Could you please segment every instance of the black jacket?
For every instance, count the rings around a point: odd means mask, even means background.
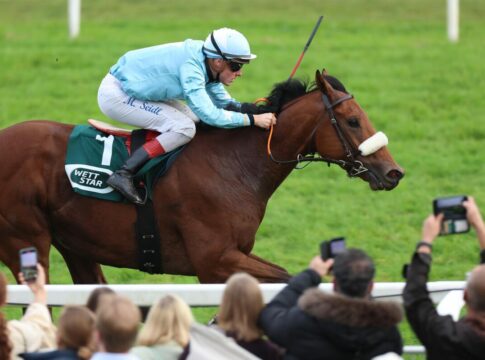
[[[73,350],[67,349],[62,350],[56,350],[43,352],[29,353],[23,353],[18,355],[25,360],[77,360],[81,359],[77,355],[77,353]]]
[[[308,269],[291,279],[289,283],[263,310],[260,317],[260,325],[271,340],[288,350],[284,359],[318,360],[364,360],[389,352],[402,353],[402,340],[396,326],[403,316],[399,304],[387,302],[379,302],[363,299],[356,299],[343,296],[324,293],[317,288],[320,282],[320,277],[315,271]]]
[[[461,359],[466,360],[485,359],[485,319],[465,317],[456,322],[449,316],[440,316],[429,296],[426,285],[431,263],[431,255],[422,253],[415,253],[407,272],[407,280],[403,295],[406,314],[412,328],[421,342],[426,348],[428,360],[456,360]],[[482,264],[485,259],[484,253],[482,251]]]

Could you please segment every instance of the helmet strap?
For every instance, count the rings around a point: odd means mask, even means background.
[[[215,42],[214,32],[214,30],[211,34],[211,41],[218,54],[226,61],[228,61],[228,60],[220,49],[216,41]]]
[[[220,76],[220,72],[216,72],[215,70],[213,74],[213,72],[211,64],[208,58],[205,59],[206,70],[209,81],[209,83],[214,82],[220,82],[219,80]],[[214,74],[215,73],[215,76]]]

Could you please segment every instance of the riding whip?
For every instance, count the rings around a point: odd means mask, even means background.
[[[296,63],[288,79],[289,80],[291,80],[300,65],[303,58],[313,39],[323,19],[323,15],[321,15],[318,19],[303,50]],[[270,127],[270,132],[267,143],[267,152],[271,159],[276,162],[280,162],[278,160],[274,159],[274,158],[271,152],[271,141],[274,127],[272,123]],[[255,103],[260,102],[264,99],[259,99]]]
[[[315,25],[311,34],[297,62],[290,75],[288,80],[292,78],[296,72],[303,58],[313,39],[323,19],[323,15],[321,15],[318,19],[316,25]]]

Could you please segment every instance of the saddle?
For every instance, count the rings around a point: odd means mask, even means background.
[[[152,274],[163,274],[162,253],[160,243],[160,233],[158,229],[152,202],[149,199],[145,204],[136,206],[135,238],[137,243],[137,252],[138,266],[139,270]],[[91,126],[87,131],[92,132],[91,129],[100,132],[105,136],[96,135],[96,139],[103,142],[103,154],[106,149],[105,144],[114,144],[116,139],[119,145],[120,140],[124,143],[124,147],[121,151],[132,152],[142,145],[146,142],[156,137],[159,133],[155,131],[147,130],[128,130],[116,127],[98,120],[90,119],[88,121]],[[152,189],[157,179],[165,173],[181,151],[182,147],[162,156],[151,160],[138,172],[135,178],[145,183],[142,190],[151,200]],[[109,194],[123,198],[120,194],[109,187],[113,191]],[[111,145],[111,149],[115,148]]]
[[[95,128],[107,134],[110,134],[116,136],[127,137],[131,137],[132,131],[127,129],[120,128],[104,122],[98,120],[92,119],[88,119],[88,123]]]
[[[98,130],[106,134],[115,136],[116,137],[120,137],[125,139],[125,145],[129,153],[131,153],[132,147],[132,138],[141,134],[144,136],[144,143],[157,137],[160,133],[156,131],[152,130],[146,130],[140,129],[132,130],[116,127],[112,125],[98,120],[92,119],[88,119],[88,123],[93,127]],[[141,138],[140,141],[143,141]]]
[[[125,201],[124,197],[105,183],[107,178],[115,171],[121,167],[131,152],[148,141],[159,135],[156,131],[140,129],[132,130],[122,129],[94,119],[88,119],[90,126],[84,125],[78,125],[74,127],[68,142],[65,164],[65,170],[74,191],[84,196],[94,197],[100,199],[118,202]],[[135,176],[135,181],[143,183],[148,195],[151,200],[152,189],[156,182],[169,168],[183,148],[183,146],[168,153],[150,160],[141,168]]]

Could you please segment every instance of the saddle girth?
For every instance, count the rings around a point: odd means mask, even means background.
[[[153,201],[148,197],[144,205],[136,205],[137,217],[135,225],[135,235],[137,243],[138,255],[138,268],[142,271],[152,274],[163,274],[161,244],[159,232],[153,208]],[[130,148],[132,153],[146,142],[146,130],[140,129],[132,131],[131,142]],[[146,188],[137,186],[138,191],[145,192]],[[141,196],[143,197],[146,195],[142,193]]]

